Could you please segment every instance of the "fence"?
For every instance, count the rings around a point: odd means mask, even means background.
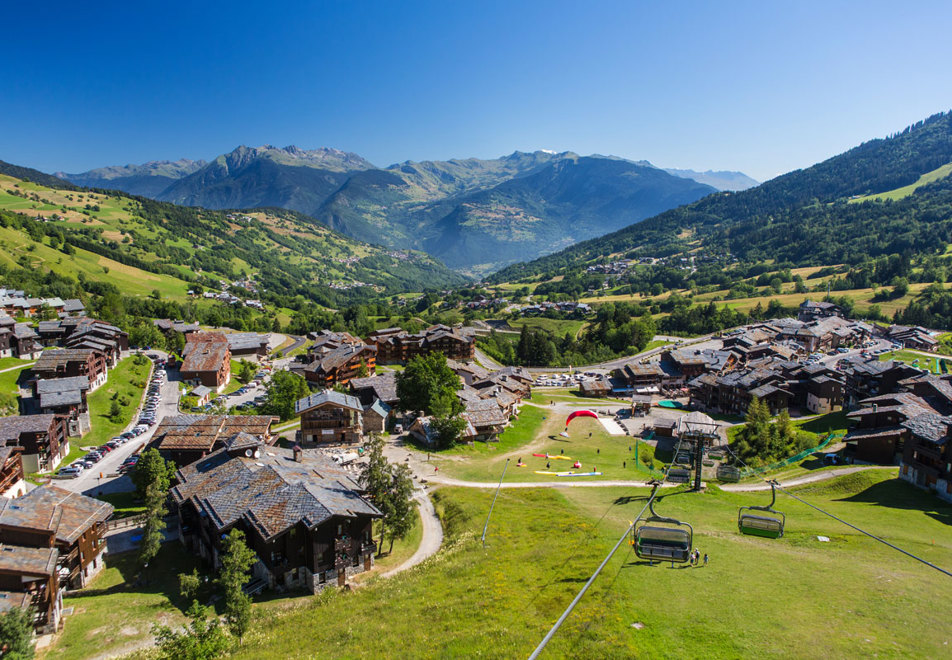
[[[740,471],[741,478],[760,474],[784,467],[802,460],[814,453],[822,450],[828,446],[834,437],[838,437],[836,433],[830,433],[821,443],[811,449],[805,450],[795,455],[783,460],[770,465],[758,468],[745,468]]]
[[[148,517],[145,513],[141,515],[133,516],[129,516],[121,518],[108,520],[106,524],[107,531],[112,531],[118,529],[129,527],[135,527],[143,525]]]

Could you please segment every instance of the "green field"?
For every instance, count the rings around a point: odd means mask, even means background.
[[[640,480],[646,479],[646,473],[637,467],[634,458],[634,438],[626,435],[618,436],[609,435],[598,421],[590,418],[577,418],[571,422],[568,439],[558,435],[564,430],[566,414],[532,406],[524,406],[517,420],[500,437],[498,442],[476,442],[473,447],[461,446],[448,451],[431,454],[430,461],[442,475],[469,481],[498,481],[507,457],[512,459],[505,475],[505,482],[534,481],[621,479]],[[594,470],[604,473],[602,477],[558,477],[554,475],[537,474],[536,471],[557,472],[572,471],[575,460],[581,461],[583,473]],[[553,459],[531,456],[535,453],[569,457],[573,460]],[[520,457],[527,467],[518,468],[516,464]]]
[[[132,417],[141,399],[150,371],[148,359],[144,364],[135,364],[133,356],[120,361],[114,369],[110,370],[107,382],[88,397],[91,425],[91,430],[83,438],[74,440],[72,444],[87,446],[100,445],[119,433],[132,421]],[[128,403],[121,407],[122,414],[117,422],[113,422],[108,416],[114,394],[117,401],[124,398]]]
[[[884,353],[879,356],[880,361],[884,361],[892,359],[907,363],[911,365],[926,369],[931,373],[937,373],[942,374],[947,372],[942,369],[942,364],[944,361],[946,369],[952,369],[952,358],[930,357],[908,350],[898,350]]]
[[[0,394],[9,394],[14,396],[18,396],[18,387],[17,382],[20,376],[27,367],[24,366],[18,369],[15,368],[0,374]]]
[[[763,495],[730,494],[713,489],[703,494],[670,493],[659,502],[657,511],[689,521],[695,527],[695,545],[712,558],[709,567],[679,568],[641,563],[624,545],[553,639],[543,657],[704,657],[938,657],[946,655],[948,636],[947,615],[943,607],[928,606],[945,600],[948,579],[787,497],[777,504],[787,515],[787,533],[778,541],[738,535],[736,528],[737,506],[764,501]],[[503,490],[498,499],[484,550],[478,540],[493,492],[444,488],[435,493],[448,535],[440,556],[392,580],[374,581],[353,592],[335,592],[291,601],[281,599],[256,607],[252,630],[235,655],[249,658],[326,657],[527,657],[643,505],[646,489]],[[796,493],[941,565],[952,556],[952,508],[883,472],[852,475]],[[827,544],[817,540],[817,534],[831,538]]]
[[[24,366],[32,363],[34,361],[11,357],[0,358],[0,371],[13,368],[19,366]]]

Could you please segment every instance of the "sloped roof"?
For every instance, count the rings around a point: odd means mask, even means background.
[[[36,548],[5,544],[0,544],[0,570],[34,576],[53,576],[57,568],[59,552],[57,548]]]
[[[51,414],[43,414],[39,415],[33,415],[0,417],[0,442],[18,441],[22,433],[44,433],[49,431],[50,427],[53,422],[55,415]]]
[[[107,520],[112,514],[114,507],[108,503],[50,485],[35,488],[17,499],[11,500],[0,498],[0,526],[17,527],[54,532],[57,542],[72,544],[86,531],[96,524]]]
[[[363,408],[358,399],[352,395],[342,393],[335,390],[324,389],[320,392],[310,395],[299,400],[295,404],[295,413],[300,414],[317,407],[328,404],[357,411],[362,412]]]
[[[385,402],[394,402],[398,400],[396,385],[396,374],[392,372],[364,378],[355,378],[350,380],[349,385],[352,391],[357,392],[369,388],[373,390],[375,396],[379,399]]]
[[[216,444],[241,432],[245,432],[263,438],[270,433],[270,426],[278,418],[270,416],[240,415],[179,415],[165,417],[156,428],[152,442],[157,444],[159,450],[177,450],[200,449],[210,451]]]
[[[318,451],[302,451],[301,462],[294,461],[294,451],[269,446],[255,458],[230,455],[222,449],[199,461],[178,471],[179,485],[170,491],[176,502],[192,501],[201,514],[207,515],[217,530],[223,530],[242,519],[267,540],[300,523],[311,528],[335,516],[352,518],[358,515],[381,517],[380,511],[359,495],[360,486],[345,469],[326,458]]]

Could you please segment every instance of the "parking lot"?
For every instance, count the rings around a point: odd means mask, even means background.
[[[174,370],[165,375],[165,370],[157,366],[145,394],[142,411],[125,430],[127,437],[123,442],[115,441],[115,448],[102,454],[98,461],[92,462],[74,478],[61,478],[56,480],[56,485],[74,492],[118,492],[132,489],[127,477],[115,479],[125,461],[139,452],[150,440],[158,423],[167,415],[176,415],[179,396],[177,374]],[[139,425],[140,420],[154,422],[151,426],[138,433],[133,430]],[[160,360],[165,358],[164,354],[157,354]]]

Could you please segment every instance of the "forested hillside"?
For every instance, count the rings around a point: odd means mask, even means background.
[[[906,251],[919,252],[941,251],[952,238],[952,213],[949,206],[950,183],[946,177],[918,188],[903,197],[875,195],[908,186],[952,161],[952,115],[942,112],[889,137],[868,142],[807,169],[792,172],[745,191],[712,195],[692,204],[677,208],[603,237],[580,243],[556,254],[524,264],[516,264],[492,276],[491,281],[502,282],[531,277],[547,277],[577,269],[587,262],[612,257],[665,257],[682,253],[722,260],[788,260],[798,265],[860,262],[867,257]],[[851,204],[851,198],[871,195],[867,200]]]

